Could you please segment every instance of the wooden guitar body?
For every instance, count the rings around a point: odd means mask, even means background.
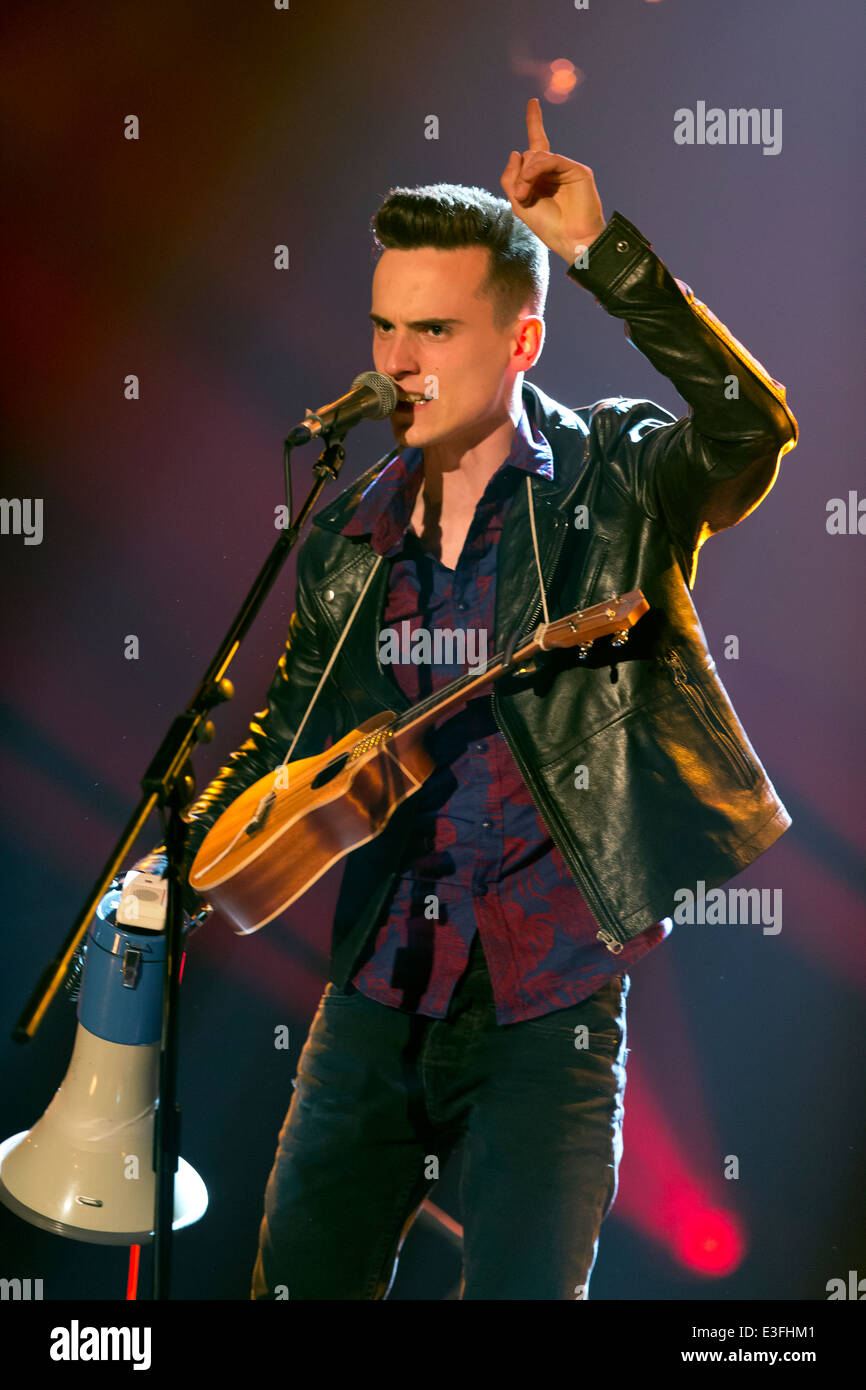
[[[516,651],[497,653],[480,673],[469,672],[397,717],[392,710],[379,712],[322,754],[280,766],[243,791],[218,818],[202,842],[189,873],[189,884],[243,934],[254,933],[290,906],[336,862],[380,833],[398,806],[421,787],[436,765],[424,742],[425,731],[451,707],[486,690],[506,671],[531,669],[536,656],[553,648],[576,647],[581,658],[599,638],[611,636],[613,646],[624,646],[631,628],[650,607],[640,591],[636,590],[544,624]]]
[[[213,826],[202,843],[189,874],[189,884],[232,922],[238,933],[253,933],[284,911],[336,862],[380,833],[398,805],[417,790],[435,766],[425,747],[411,736],[385,733],[395,716],[393,711],[382,711],[321,754],[284,765],[258,780],[238,796]]]

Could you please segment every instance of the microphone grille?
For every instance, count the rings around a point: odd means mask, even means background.
[[[370,413],[370,418],[384,418],[391,415],[396,408],[399,399],[397,386],[390,376],[376,371],[367,371],[356,376],[352,383],[352,389],[362,386],[367,386],[374,392],[378,401],[378,408]]]

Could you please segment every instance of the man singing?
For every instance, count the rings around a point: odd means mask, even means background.
[[[318,513],[299,552],[297,596],[285,650],[249,737],[192,808],[187,868],[215,819],[245,788],[277,767],[294,740],[293,759],[314,755],[384,708],[403,711],[463,673],[454,663],[385,659],[384,632],[466,633],[491,654],[553,619],[638,588],[651,606],[626,644],[550,652],[441,720],[430,739],[436,771],[394,814],[383,832],[348,856],[331,936],[330,978],[302,1053],[266,1193],[252,1298],[373,1299],[388,1296],[403,1239],[450,1153],[462,1142],[461,1202],[464,1231],[463,1299],[586,1299],[602,1222],[616,1195],[622,1139],[628,969],[669,934],[677,888],[722,885],[774,844],[791,824],[720,683],[691,599],[700,545],[749,514],[767,494],[798,432],[783,389],[661,262],[641,233],[616,211],[606,222],[590,168],[550,152],[537,100],[527,107],[528,151],[511,153],[500,182],[508,200],[455,184],[392,190],[376,215],[372,310],[374,366],[398,383],[394,450]],[[542,353],[549,248],[566,263],[568,279],[589,291],[690,406],[681,420],[649,401],[615,397],[572,411],[523,381]]]

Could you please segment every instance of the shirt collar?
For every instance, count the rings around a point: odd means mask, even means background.
[[[396,555],[402,547],[423,478],[423,450],[409,446],[394,457],[380,472],[365,489],[350,520],[342,529],[341,534],[349,536],[369,535],[372,549],[383,556]],[[554,480],[554,465],[552,448],[543,433],[530,421],[525,404],[512,438],[509,454],[491,478],[488,488],[502,483],[506,469],[512,467]]]

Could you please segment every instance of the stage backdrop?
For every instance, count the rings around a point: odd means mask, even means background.
[[[624,1153],[617,1201],[603,1228],[593,1299],[826,1299],[828,1281],[865,1268],[863,1180],[863,624],[864,485],[860,379],[862,160],[854,111],[861,80],[858,6],[798,0],[611,0],[415,5],[192,3],[10,4],[3,18],[3,472],[2,1001],[0,1138],[31,1126],[66,1071],[75,1029],[74,1006],[58,1000],[31,1046],[8,1040],[15,1019],[137,800],[139,779],[173,715],[184,706],[275,537],[275,510],[283,500],[281,442],[289,427],[371,366],[369,218],[391,186],[446,180],[499,188],[510,150],[526,148],[525,102],[539,95],[552,149],[592,166],[604,208],[633,220],[664,261],[785,386],[802,435],[758,512],[704,547],[694,596],[720,675],[794,825],[735,885],[782,895],[778,931],[747,924],[685,925],[632,972]],[[181,1069],[184,1153],[209,1185],[209,1212],[174,1245],[177,1298],[246,1299],[263,1192],[297,1060],[324,985],[338,870],[263,933],[241,940],[217,917],[191,940],[182,989]],[[545,351],[529,379],[573,407],[613,394],[650,398],[679,416],[685,404],[552,256]],[[123,1297],[127,1254],[45,1235],[0,1208],[0,1277],[42,1279],[45,1299]],[[290,563],[230,670],[237,698],[215,714],[216,740],[194,756],[200,790],[243,739],[282,651],[295,593]],[[411,1233],[392,1298],[448,1298],[460,1256],[435,1228]],[[387,421],[352,432],[342,486],[382,455],[393,440]],[[712,109],[758,111],[755,140],[709,143]],[[434,1200],[460,1220],[456,1164],[449,1164]],[[295,497],[305,493],[315,449],[295,455]],[[158,842],[156,818],[136,849]]]

